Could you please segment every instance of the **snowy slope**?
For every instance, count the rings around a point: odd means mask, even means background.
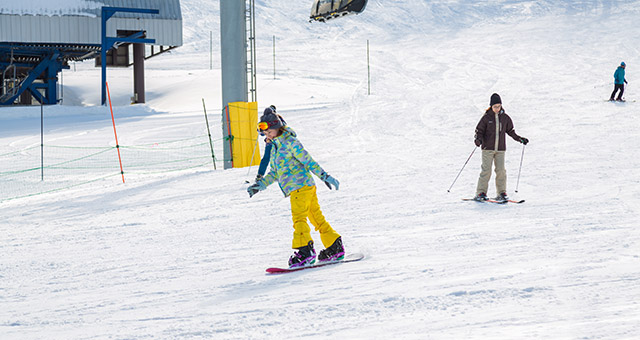
[[[175,173],[129,176],[126,185],[113,178],[56,193],[0,202],[0,339],[264,339],[268,338],[421,339],[636,339],[640,323],[640,237],[638,233],[640,161],[635,61],[640,56],[637,23],[640,1],[454,1],[370,0],[365,13],[323,24],[307,22],[309,6],[305,1],[258,1],[259,107],[275,104],[316,160],[342,183],[339,192],[318,184],[319,201],[328,220],[343,237],[347,250],[366,253],[364,261],[279,276],[265,276],[264,268],[285,263],[290,253],[291,226],[288,201],[275,186],[249,200],[243,181],[254,177],[256,169],[213,170],[207,167]],[[170,54],[147,61],[147,105],[130,107],[131,70],[108,70],[121,144],[189,136],[204,132],[201,97],[215,115],[221,105],[218,36],[219,1],[183,0],[185,46]],[[447,189],[473,149],[473,131],[493,92],[499,92],[519,134],[528,137],[518,192],[514,193],[523,146],[508,140],[507,165],[510,195],[528,201],[520,205],[493,205],[459,201],[474,194],[480,161],[477,151],[449,194]],[[99,106],[99,71],[88,64],[78,64],[76,71],[64,71],[65,105],[47,109],[46,139],[68,145],[113,145],[109,111]],[[16,150],[39,143],[39,108],[1,108],[0,113],[0,150]],[[621,60],[627,61],[627,103],[605,103],[611,91],[613,71]],[[371,43],[371,95],[367,95],[366,39]],[[209,70],[209,31],[214,35],[214,70]],[[276,80],[273,76],[271,41],[276,35]],[[220,138],[219,118],[212,119],[214,138]]]

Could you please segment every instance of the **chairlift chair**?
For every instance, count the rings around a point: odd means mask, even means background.
[[[315,0],[312,6],[310,18],[310,22],[313,21],[325,22],[328,20],[351,14],[360,14],[365,8],[368,0]]]
[[[19,82],[17,76],[17,68],[14,62],[13,49],[11,49],[10,61],[8,66],[3,70],[2,75],[2,84],[0,84],[1,89],[0,92],[0,99],[8,98],[16,94],[19,86],[17,86]]]

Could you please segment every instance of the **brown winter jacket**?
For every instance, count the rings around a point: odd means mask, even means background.
[[[516,134],[511,118],[501,109],[499,114],[497,116],[499,124],[498,144],[496,149],[496,115],[490,107],[485,113],[477,125],[475,132],[475,143],[482,146],[482,150],[506,151],[505,133],[512,137],[515,141],[520,141],[520,136]]]

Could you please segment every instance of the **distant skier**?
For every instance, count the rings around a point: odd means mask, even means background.
[[[491,176],[492,164],[495,163],[497,199],[495,200],[504,201],[509,200],[506,190],[507,177],[506,176],[505,159],[506,145],[505,134],[507,134],[517,141],[526,145],[529,140],[516,134],[511,118],[505,112],[503,108],[500,96],[495,92],[490,99],[490,106],[485,113],[477,125],[475,132],[475,144],[482,147],[482,162],[481,171],[477,186],[475,199],[479,201],[487,200],[488,183]]]
[[[617,68],[614,74],[614,89],[610,97],[610,101],[614,101],[614,98],[617,91],[620,90],[620,92],[616,100],[619,101],[624,101],[622,98],[624,91],[624,83],[628,83],[625,77],[625,73],[626,65],[624,60]]]
[[[272,146],[271,140],[269,138],[265,138],[265,148],[264,155],[261,161],[259,166],[258,173],[255,180],[256,182],[262,178],[266,172],[267,167],[269,163]],[[265,109],[263,115],[270,113],[276,114],[281,121],[282,125],[286,127],[286,122],[281,115],[277,114],[275,105],[271,105]],[[258,129],[261,136],[265,136],[264,132]]]
[[[304,148],[296,137],[296,133],[289,127],[285,126],[275,113],[265,111],[258,126],[272,142],[272,148],[270,154],[270,171],[266,176],[247,188],[250,197],[277,181],[285,197],[290,196],[291,209],[294,231],[293,235],[292,248],[298,250],[289,258],[289,266],[293,268],[315,263],[316,255],[307,218],[320,234],[321,241],[326,248],[319,253],[317,257],[318,261],[328,261],[344,258],[345,253],[341,237],[324,218],[319,205],[316,190],[316,186],[311,173],[319,177],[331,190],[334,186],[337,191],[340,185],[337,180],[326,173]]]

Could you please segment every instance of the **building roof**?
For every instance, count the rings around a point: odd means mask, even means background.
[[[40,0],[30,0],[28,1],[13,1],[0,3],[0,42],[41,43],[82,44],[100,44],[101,10],[102,6],[154,9],[158,9],[160,14],[146,14],[117,12],[107,23],[107,36],[117,36],[117,30],[143,30],[147,32],[146,37],[150,39],[156,39],[156,45],[173,46],[182,46],[182,17],[179,0],[68,0],[62,1]]]
[[[152,8],[161,10],[158,15],[153,16],[154,19],[158,19],[181,20],[181,13],[179,0],[68,0],[62,1],[40,0],[31,0],[27,1],[13,1],[0,4],[0,14],[25,15],[60,16],[77,16],[100,17],[100,8],[104,6],[113,7],[144,8]],[[151,15],[146,15],[118,13],[114,17],[146,17],[151,18]]]

